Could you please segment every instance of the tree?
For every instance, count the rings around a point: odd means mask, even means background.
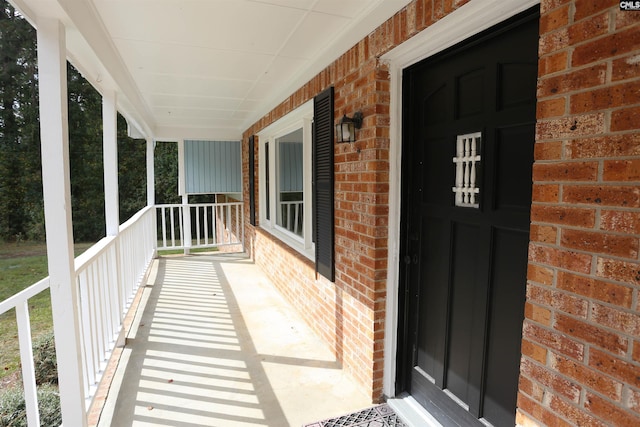
[[[10,4],[0,0],[0,239],[8,240],[25,239],[44,240],[44,211],[43,207],[38,94],[36,32]],[[71,196],[75,240],[87,242],[96,241],[105,235],[102,123],[102,100],[100,95],[73,66],[69,65],[67,70]],[[120,220],[125,221],[146,205],[146,142],[127,137],[127,121],[118,113],[117,125]],[[177,148],[175,144],[158,144],[156,155],[156,197],[159,203],[175,203],[181,200],[177,196]]]
[[[42,187],[36,184],[41,181],[40,174],[40,156],[37,85],[37,58],[35,30],[7,3],[3,3],[0,11],[0,174],[0,236],[10,239],[26,238],[31,230],[31,221],[39,215],[32,215],[32,209],[37,209],[42,203]]]

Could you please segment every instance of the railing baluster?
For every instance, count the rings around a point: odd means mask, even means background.
[[[26,300],[15,306],[15,311],[18,330],[19,345],[22,370],[24,392],[27,416],[27,421],[29,426],[40,426],[34,362],[32,346],[31,331],[28,307],[28,300]]]
[[[196,218],[196,243],[198,247],[200,244],[200,208],[199,206],[195,206]]]
[[[164,207],[161,208],[162,229],[163,243],[163,247],[167,247],[166,225],[166,211]]]

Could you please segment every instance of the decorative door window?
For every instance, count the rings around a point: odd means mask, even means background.
[[[479,208],[479,197],[480,189],[478,185],[477,173],[481,159],[480,151],[480,147],[482,135],[481,132],[477,132],[457,136],[456,145],[456,156],[452,159],[456,169],[455,178],[455,186],[451,188],[455,196],[455,206],[466,207]]]

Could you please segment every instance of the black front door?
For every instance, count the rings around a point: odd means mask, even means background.
[[[403,73],[403,133],[402,282],[398,389],[407,391],[446,425],[480,425],[480,419],[496,426],[514,426],[519,367],[522,324],[524,313],[534,137],[537,64],[538,12],[535,8],[445,52],[411,67]]]

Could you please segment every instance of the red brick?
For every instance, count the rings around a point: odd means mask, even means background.
[[[554,269],[548,268],[533,264],[529,264],[527,271],[527,279],[534,282],[545,285],[553,285]]]
[[[571,358],[581,361],[584,357],[585,345],[554,331],[548,330],[530,322],[525,322],[523,329],[523,337],[535,343],[545,346]],[[577,395],[580,391],[572,390],[571,393],[566,395],[577,399]],[[530,377],[542,382],[536,375]]]
[[[559,311],[581,317],[586,318],[588,311],[588,301],[566,293],[555,291],[547,287],[529,285],[527,288],[527,301],[551,308],[555,311]]]
[[[588,68],[549,77],[539,79],[537,94],[539,99],[547,97],[586,89],[602,85],[606,83],[607,68],[606,64],[599,64]]]
[[[574,20],[577,21],[593,15],[604,10],[611,8],[614,4],[611,0],[575,0],[575,9]]]
[[[596,272],[599,277],[603,277],[609,279],[636,285],[640,285],[640,265],[636,262],[627,262],[619,260],[602,258],[598,258],[597,263]]]
[[[587,137],[602,134],[605,130],[605,114],[601,113],[590,114],[539,121],[536,125],[536,140],[538,141],[571,138]]]
[[[614,425],[617,427],[636,427],[640,425],[640,417],[638,417],[629,411],[624,409],[601,397],[592,393],[587,393],[585,400],[585,408],[597,416],[607,421],[608,425]]]
[[[640,212],[605,210],[601,211],[600,224],[600,228],[604,230],[618,232],[622,233],[640,235]]]
[[[575,318],[556,313],[554,326],[557,331],[565,333],[571,337],[600,348],[609,352],[622,356],[626,354],[629,344],[627,339],[615,333],[608,331]],[[578,379],[582,384],[585,381]]]
[[[632,55],[622,58],[617,59],[612,62],[612,81],[617,81],[636,77],[640,77],[640,54],[634,52]]]
[[[536,204],[531,207],[531,222],[537,222],[575,226],[587,228],[592,228],[595,224],[595,210],[589,209],[559,206],[545,206]]]
[[[534,160],[552,160],[561,159],[562,155],[562,142],[558,141],[553,142],[542,142],[534,144]]]
[[[567,28],[562,28],[553,32],[540,35],[539,46],[539,55],[544,56],[549,54],[553,54],[569,47],[569,37]]]
[[[591,269],[592,256],[590,255],[567,251],[546,246],[541,246],[531,243],[529,247],[529,261],[560,268],[580,273],[589,273]]]
[[[640,44],[640,26],[634,26],[627,29],[615,33],[575,47],[572,57],[572,66],[578,67],[637,50],[637,48]],[[584,0],[588,2],[591,0]]]
[[[542,163],[536,162],[533,166],[533,180],[537,182],[544,181],[596,181],[598,173],[598,164],[595,162],[572,162],[550,163]]]
[[[594,370],[582,364],[562,356],[551,353],[550,360],[550,367],[580,384],[584,385],[590,389],[615,400],[619,401],[621,397],[622,387],[622,383],[603,376],[600,372]]]
[[[551,226],[545,226],[534,224],[532,224],[530,228],[530,240],[537,242],[555,244],[557,241],[557,227]]]
[[[599,420],[592,415],[585,412],[582,407],[575,406],[556,396],[551,396],[549,403],[549,406],[553,411],[569,421],[571,426],[607,427],[611,427],[608,424]]]
[[[537,107],[537,119],[542,119],[561,116],[565,114],[566,110],[566,101],[564,97],[562,98],[556,98],[542,101],[538,102]]]
[[[612,307],[596,303],[593,303],[591,307],[591,320],[602,326],[616,330],[630,335],[637,336],[640,332],[640,313],[626,311]]]
[[[539,58],[539,67],[538,72],[540,77],[562,71],[567,69],[568,65],[568,51],[561,51]]]
[[[572,140],[567,143],[565,149],[565,153],[567,157],[572,159],[583,158],[613,157],[628,156],[640,156],[640,134],[633,134],[631,135],[611,135],[595,138]]]
[[[635,159],[631,160],[604,161],[603,177],[604,181],[640,181],[640,159]]]
[[[557,288],[559,289],[578,294],[590,299],[594,299],[626,308],[630,308],[633,300],[633,289],[629,287],[597,280],[593,278],[576,275],[566,272],[559,271],[557,278]]]
[[[566,5],[541,16],[539,26],[540,30],[540,34],[544,34],[564,26],[568,25],[569,21],[569,5]]]
[[[529,378],[565,397],[576,403],[577,403],[580,395],[580,387],[573,382],[560,376],[556,373],[545,366],[541,366],[529,359],[523,359],[521,363],[521,375]]]
[[[532,201],[536,202],[547,203],[555,203],[559,202],[559,185],[555,184],[534,184],[532,190]]]
[[[563,190],[563,194],[562,198],[564,202],[571,203],[586,204],[606,206],[633,207],[640,207],[640,188],[633,186],[610,186],[566,185]]]
[[[611,123],[611,131],[620,131],[631,130],[640,128],[640,107],[633,107],[619,110],[612,112]]]
[[[630,83],[628,82],[595,90],[579,93],[571,96],[570,101],[570,110],[571,114],[576,114],[605,109],[630,105],[640,103],[640,81]]]
[[[527,427],[554,426],[552,427],[570,427],[570,424],[565,421],[555,414],[550,411],[543,405],[534,401],[523,394],[519,392],[517,403],[517,413],[516,415],[518,426]],[[521,412],[521,411],[527,412],[525,414]]]
[[[540,7],[540,11],[541,15],[543,15],[547,13],[549,13],[555,9],[567,3],[571,3],[573,1],[571,0],[545,0],[541,2]]]
[[[630,409],[631,409],[636,412],[637,416],[640,411],[640,391],[635,390],[633,389],[629,389],[629,396],[628,400]]]
[[[551,311],[544,307],[534,304],[527,302],[525,306],[525,318],[538,323],[544,326],[551,326]]]
[[[623,360],[617,357],[594,348],[590,349],[589,361],[588,365],[595,369],[614,378],[618,379],[625,383],[636,387],[640,386],[640,366]]]
[[[640,21],[640,14],[636,13],[630,13],[626,11],[618,9],[615,12],[615,20],[614,18],[615,25],[615,29],[619,30],[629,26],[638,24]]]
[[[609,234],[605,234],[600,232],[593,232],[581,230],[568,229],[564,229],[561,234],[561,245],[568,248],[580,250],[629,258],[637,258],[639,246],[639,239],[634,237]]]
[[[587,19],[579,22],[571,26],[568,31],[570,42],[573,46],[581,42],[606,34],[609,29],[609,13],[605,12]]]
[[[638,341],[634,341],[633,350],[632,355],[633,361],[638,362],[640,363],[640,342]]]
[[[534,360],[542,364],[546,364],[547,353],[549,352],[545,348],[526,340],[522,340],[522,345],[521,352],[523,356],[529,357]]]

